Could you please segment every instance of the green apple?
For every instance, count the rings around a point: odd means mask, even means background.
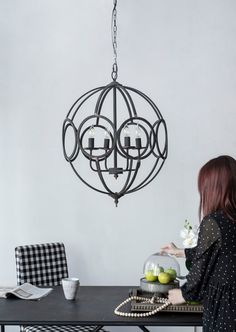
[[[146,270],[145,277],[147,281],[149,281],[154,282],[158,280],[158,276],[154,275],[154,271],[152,270],[148,270],[147,272]]]
[[[161,284],[168,284],[171,280],[171,276],[170,274],[165,272],[161,272],[158,276],[158,279]]]
[[[172,281],[176,279],[177,275],[177,273],[175,269],[171,268],[168,269],[164,271],[172,276],[171,277]]]

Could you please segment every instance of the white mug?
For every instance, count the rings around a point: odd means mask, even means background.
[[[78,278],[66,278],[62,279],[62,285],[65,297],[68,300],[75,300],[77,296],[79,289],[80,283]]]

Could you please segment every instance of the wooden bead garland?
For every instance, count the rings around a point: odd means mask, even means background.
[[[146,317],[154,315],[158,312],[162,310],[171,304],[168,300],[169,299],[155,297],[149,298],[142,297],[136,296],[132,296],[128,298],[115,308],[114,313],[117,315],[127,317]],[[143,313],[130,313],[119,311],[120,307],[121,308],[126,304],[132,301],[133,300],[144,301],[148,303],[155,303],[153,302],[159,303],[163,303],[161,306],[151,311]]]

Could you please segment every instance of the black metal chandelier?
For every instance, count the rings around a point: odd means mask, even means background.
[[[133,193],[145,187],[155,178],[161,169],[167,157],[168,149],[168,141],[166,124],[159,110],[153,101],[142,92],[134,88],[123,85],[117,82],[118,71],[117,58],[117,0],[114,0],[114,6],[112,12],[112,42],[114,57],[114,62],[112,68],[112,82],[107,85],[95,88],[87,92],[77,99],[71,107],[64,121],[62,131],[62,137],[64,157],[70,164],[75,173],[82,182],[95,191],[112,196],[117,207],[118,199],[127,194]],[[86,164],[82,164],[82,159],[88,160]],[[139,114],[145,111],[145,117]],[[88,175],[88,165],[90,170]]]

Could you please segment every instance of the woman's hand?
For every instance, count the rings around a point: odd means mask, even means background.
[[[184,259],[185,255],[184,249],[177,248],[175,244],[171,242],[172,243],[167,244],[166,246],[162,247],[160,253],[165,253],[173,255],[177,257],[183,257]]]
[[[168,299],[173,305],[185,303],[186,302],[182,295],[182,293],[180,289],[171,289],[170,291],[169,289],[168,295]]]

